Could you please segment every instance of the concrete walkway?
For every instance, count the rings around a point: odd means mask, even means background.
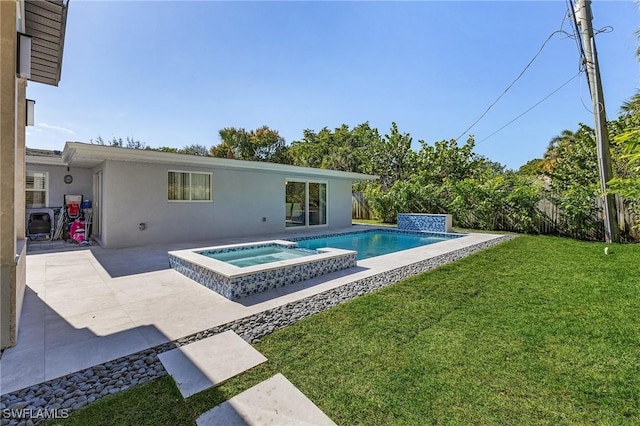
[[[187,398],[208,388],[217,386],[229,379],[267,361],[265,357],[232,331],[227,331],[160,354],[159,358],[167,371],[174,379],[183,397]],[[197,420],[197,425],[335,425],[320,409],[281,374],[277,375],[243,392],[200,416]]]
[[[220,385],[225,381],[258,365],[267,361],[265,357],[231,330],[193,343],[159,354],[160,360],[169,374],[173,377],[183,397],[187,398],[208,388]]]
[[[255,238],[230,239],[115,250],[93,247],[89,250],[54,253],[30,254],[27,259],[27,289],[19,328],[18,345],[5,351],[0,359],[0,395],[17,390],[148,348],[341,286],[348,283],[422,260],[500,237],[494,234],[473,234],[431,245],[360,261],[356,267],[235,301],[230,301],[169,268],[166,252],[170,250],[291,237],[292,233]],[[353,231],[363,227],[355,226],[344,231]]]
[[[282,426],[327,425],[336,425],[333,421],[328,417],[310,400],[281,374],[278,374],[269,379],[232,398],[200,416],[196,421],[198,426],[238,426],[253,425],[257,426],[274,425]]]

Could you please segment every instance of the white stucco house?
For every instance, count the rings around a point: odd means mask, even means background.
[[[67,142],[62,152],[30,150],[26,154],[27,208],[58,207],[63,205],[65,194],[79,194],[91,202],[93,214],[91,236],[105,248],[118,248],[159,243],[202,240],[226,237],[270,234],[303,229],[335,229],[350,226],[352,185],[355,181],[377,179],[371,175],[270,163],[238,160],[114,147],[74,142]]]

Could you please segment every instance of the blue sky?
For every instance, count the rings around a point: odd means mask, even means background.
[[[278,130],[288,143],[300,139],[304,129],[335,128],[346,122],[351,127],[367,121],[384,135],[394,120],[401,131],[411,133],[416,149],[420,138],[428,143],[457,137],[472,124],[524,68],[552,32],[560,28],[566,9],[565,1],[332,2],[96,1],[70,0],[62,75],[59,88],[31,83],[26,96],[36,101],[36,126],[28,128],[27,147],[61,150],[66,140],[86,142],[96,138],[133,137],[153,147],[198,144],[209,146],[219,143],[218,130],[232,126],[252,129],[265,125]],[[541,157],[550,139],[565,129],[575,130],[579,121],[593,125],[587,81],[583,74],[536,108],[492,137],[482,140],[553,91],[579,72],[576,41],[556,34],[522,78],[469,133],[476,135],[476,152],[515,169],[532,158]],[[634,53],[639,43],[633,33],[640,25],[638,6],[630,1],[593,1],[594,29],[612,25],[615,31],[598,35],[596,39],[609,118],[616,118],[620,105],[640,88],[640,68]],[[570,32],[569,20],[563,26]]]

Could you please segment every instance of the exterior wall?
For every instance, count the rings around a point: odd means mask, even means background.
[[[352,203],[351,199],[352,195],[352,182],[348,180],[336,179],[332,179],[329,183],[329,214],[330,228],[342,228],[351,226],[352,222]]]
[[[16,1],[0,1],[0,350],[16,344],[18,323],[25,282],[24,265],[25,259],[24,240],[17,240],[21,232],[17,229],[16,210],[16,169],[21,170],[16,165],[20,150],[23,150],[24,138],[20,142],[18,127],[24,124],[19,122],[17,110],[23,101],[25,85],[16,78]]]
[[[175,167],[168,165],[107,161],[104,168],[103,219],[102,243],[106,247],[125,247],[175,241],[189,241],[239,235],[272,233],[284,230],[284,178],[278,175],[245,171],[215,170],[211,168]],[[168,202],[167,197],[167,175],[169,170],[213,172],[213,202]],[[146,229],[140,230],[139,223],[146,223]]]
[[[15,290],[14,308],[11,315],[15,315],[15,322],[11,331],[15,338],[14,344],[17,344],[17,336],[19,328],[26,285],[26,268],[25,211],[25,150],[26,128],[26,93],[27,81],[23,79],[17,79],[16,143],[15,147],[14,174],[14,235],[16,260],[15,265]]]
[[[24,195],[25,187],[25,154],[26,124],[26,95],[27,81],[23,79],[18,79],[17,84],[18,95],[16,116],[17,122],[16,128],[17,138],[17,144],[15,164],[15,174],[14,178],[15,184],[15,195],[14,208],[16,219],[16,237],[19,241],[25,239],[25,221],[18,219],[25,216],[25,199]]]
[[[27,171],[33,171],[48,172],[48,183],[49,187],[48,194],[48,205],[45,207],[63,207],[65,194],[82,194],[85,200],[93,200],[93,188],[92,183],[93,175],[90,169],[71,167],[68,172],[66,166],[60,166],[29,163],[26,168]],[[63,179],[66,174],[73,175],[73,182],[70,184],[66,184]]]
[[[102,209],[102,227],[101,243],[108,248],[126,247],[159,243],[203,240],[224,237],[271,234],[285,231],[285,179],[293,176],[279,173],[247,170],[232,170],[201,167],[172,166],[163,164],[137,163],[107,160],[103,167],[104,187]],[[167,197],[167,174],[169,170],[213,172],[213,202],[168,202]],[[329,179],[329,228],[335,228],[351,225],[351,182],[347,180]],[[140,230],[139,223],[145,223],[146,229]],[[299,176],[303,180],[309,177]]]

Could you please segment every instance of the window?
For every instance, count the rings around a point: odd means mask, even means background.
[[[212,173],[194,172],[168,171],[168,201],[212,201]]]
[[[25,186],[26,196],[26,208],[40,208],[47,207],[48,201],[48,172],[27,171],[26,174]]]
[[[287,180],[285,183],[285,223],[287,228],[323,225],[327,225],[327,183]]]

